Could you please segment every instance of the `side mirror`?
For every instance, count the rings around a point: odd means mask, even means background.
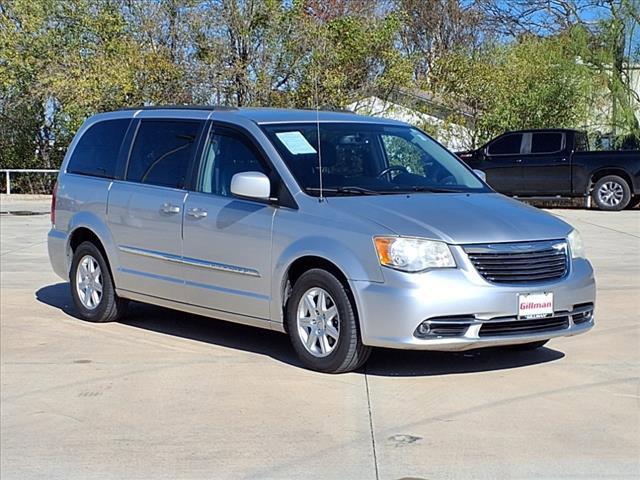
[[[473,172],[485,182],[487,181],[485,172],[477,169],[474,169]]]
[[[232,194],[239,197],[266,200],[270,199],[271,186],[269,178],[261,172],[250,171],[235,174],[232,178],[230,188]]]

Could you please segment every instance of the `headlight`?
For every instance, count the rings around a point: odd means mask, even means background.
[[[568,236],[567,239],[571,253],[571,258],[585,258],[585,251],[581,236],[578,231],[574,229]]]
[[[424,239],[396,237],[374,237],[374,241],[380,264],[386,266],[403,271],[410,272],[416,272],[431,268],[447,268],[456,267],[455,261],[447,244],[442,242],[428,240]]]

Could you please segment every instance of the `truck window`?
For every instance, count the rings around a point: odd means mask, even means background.
[[[130,181],[174,188],[183,188],[184,186],[189,164],[194,157],[197,141],[203,122],[189,121],[143,120],[142,121],[137,133],[127,170],[126,179]]]
[[[583,132],[576,132],[575,137],[575,151],[588,151],[589,148],[587,134]]]
[[[531,153],[553,153],[562,150],[563,137],[563,133],[559,132],[539,132],[539,133],[532,133]]]
[[[521,146],[523,134],[509,134],[499,138],[489,145],[488,150],[488,155],[505,155],[516,154],[520,153]]]
[[[118,154],[124,137],[131,119],[104,120],[94,124],[83,134],[73,151],[66,170],[69,173],[107,178],[114,178]]]

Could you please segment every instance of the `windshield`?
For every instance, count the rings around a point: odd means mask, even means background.
[[[392,126],[381,124],[347,123],[319,123],[297,124],[273,124],[262,127],[300,185],[309,195],[319,196],[320,171],[322,175],[323,196],[386,194],[413,192],[484,192],[491,191],[460,160],[418,129],[407,126]],[[320,145],[318,145],[318,128],[320,132]],[[318,157],[320,151],[321,167]]]

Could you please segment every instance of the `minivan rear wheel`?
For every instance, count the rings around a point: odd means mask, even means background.
[[[88,321],[100,323],[118,320],[126,313],[127,301],[118,297],[115,292],[113,281],[107,264],[100,250],[91,242],[86,241],[82,243],[75,249],[70,272],[71,292],[74,304],[81,318]]]
[[[355,308],[344,285],[331,273],[321,269],[312,269],[300,276],[293,286],[291,295],[287,304],[287,329],[294,349],[304,365],[311,369],[328,373],[340,373],[354,370],[363,365],[370,356],[371,348],[362,344]]]

